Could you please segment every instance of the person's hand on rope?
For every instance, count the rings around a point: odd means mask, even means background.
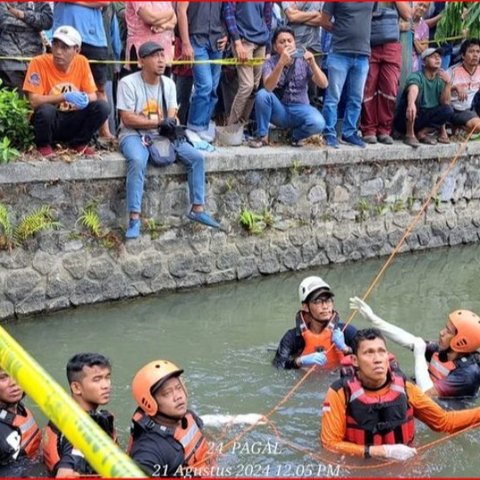
[[[323,366],[327,363],[327,358],[324,352],[315,352],[310,354],[304,355],[297,359],[298,365],[301,367],[309,367],[314,365]]]
[[[391,445],[382,445],[385,452],[385,458],[390,459],[401,461],[407,460],[411,458],[417,454],[417,450],[402,444],[395,444]]]
[[[88,95],[85,92],[73,91],[71,92],[67,92],[63,94],[64,100],[69,103],[75,106],[79,111],[87,107],[89,103]]]

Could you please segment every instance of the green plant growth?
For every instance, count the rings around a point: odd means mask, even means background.
[[[90,203],[83,209],[81,214],[76,223],[80,222],[88,231],[90,235],[97,239],[103,238],[104,234],[100,218],[97,211],[97,206],[95,202]]]
[[[61,224],[55,220],[54,212],[52,208],[48,206],[43,206],[36,209],[32,212],[22,217],[16,226],[11,223],[9,211],[6,206],[0,203],[0,249],[11,249],[22,244],[28,239],[34,236],[37,232],[52,229],[57,229]]]
[[[240,225],[251,234],[257,235],[262,233],[266,227],[266,223],[263,215],[258,214],[244,208],[241,213],[239,219]]]
[[[476,38],[480,37],[480,2],[447,2],[441,19],[437,25],[435,36],[435,40],[440,42],[446,38],[468,36],[468,38]]]
[[[292,176],[297,176],[300,174],[300,170],[301,168],[300,163],[298,160],[294,160],[290,169]]]
[[[405,209],[405,205],[402,199],[397,199],[391,206],[391,210],[393,213],[397,213],[402,211]]]
[[[158,238],[159,234],[165,227],[164,225],[160,224],[157,223],[154,218],[150,218],[143,221],[145,228],[148,232],[149,233],[152,240]]]
[[[81,214],[76,223],[81,223],[86,229],[89,235],[98,241],[100,245],[107,249],[119,249],[122,243],[121,240],[117,234],[103,227],[98,211],[98,207],[96,202],[92,201],[82,210]]]
[[[8,163],[16,158],[20,156],[20,152],[16,149],[11,146],[11,142],[8,137],[4,137],[0,142],[0,164],[4,164]]]
[[[369,202],[365,199],[361,199],[358,203],[357,205],[357,209],[359,213],[358,216],[358,221],[362,222],[366,220],[368,217],[370,210],[370,206]]]
[[[24,97],[20,96],[16,90],[11,91],[1,87],[0,81],[0,137],[2,144],[2,163],[8,157],[8,161],[13,159],[15,155],[13,149],[17,149],[23,151],[28,150],[33,144],[34,137],[32,128],[29,122],[29,118],[31,111],[28,101]],[[5,143],[5,138],[9,140],[9,144]],[[5,155],[5,151],[10,152]]]

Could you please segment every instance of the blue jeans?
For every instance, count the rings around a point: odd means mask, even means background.
[[[123,139],[120,145],[120,150],[125,157],[127,162],[127,177],[126,181],[127,197],[127,207],[129,212],[140,213],[144,189],[145,172],[147,167],[148,159],[148,151],[139,135],[129,135]],[[177,160],[181,162],[186,167],[189,190],[190,203],[194,205],[203,205],[205,196],[205,183],[204,160],[202,154],[187,142],[175,142],[174,146],[177,156]]]
[[[339,53],[329,53],[327,60],[329,84],[326,91],[324,101],[323,114],[326,124],[324,132],[325,136],[336,137],[337,109],[344,86],[346,87],[346,103],[342,130],[342,134],[347,137],[356,134],[358,121],[360,116],[364,89],[369,67],[369,61],[368,56],[364,55],[347,54]]]
[[[192,69],[194,81],[194,89],[189,111],[187,125],[191,130],[198,131],[206,130],[208,126],[218,100],[217,90],[220,78],[221,70],[221,65],[211,64],[194,64]],[[190,37],[192,47],[194,51],[194,57],[195,61],[202,60],[212,60],[222,58],[223,52],[218,51],[215,46],[210,45],[209,41],[207,45],[200,45],[196,40],[195,36]]]
[[[262,89],[256,93],[255,104],[255,111],[257,126],[257,136],[262,137],[268,134],[269,122],[282,128],[292,129],[292,136],[294,140],[301,140],[315,134],[321,133],[325,126],[325,122],[319,111],[311,105],[298,103],[296,104],[283,104],[274,93],[270,92],[265,89]]]

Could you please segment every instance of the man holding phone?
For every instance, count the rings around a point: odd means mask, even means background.
[[[249,145],[253,148],[259,148],[268,144],[268,128],[270,123],[280,127],[291,130],[291,141],[293,146],[301,146],[303,140],[315,134],[321,133],[325,125],[325,121],[319,111],[310,104],[308,96],[308,85],[310,78],[319,88],[326,88],[328,81],[325,75],[315,61],[313,54],[302,48],[297,50],[293,29],[286,27],[280,27],[274,33],[272,40],[273,49],[275,53],[265,63],[263,67],[263,80],[264,88],[257,92],[255,100],[255,110],[257,125],[256,138],[251,141]]]

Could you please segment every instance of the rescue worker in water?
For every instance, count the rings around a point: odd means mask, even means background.
[[[449,314],[445,327],[440,331],[438,341],[426,341],[378,317],[368,305],[357,297],[349,299],[351,308],[357,309],[364,318],[368,320],[386,336],[400,345],[413,350],[415,361],[415,380],[417,385],[431,397],[475,397],[480,389],[480,353],[476,350],[480,349],[480,317],[470,310],[457,310]]]
[[[111,391],[111,365],[109,359],[98,353],[78,353],[68,360],[66,369],[67,377],[72,397],[111,438],[116,441],[116,432],[114,426],[114,416],[108,411],[97,407],[104,406],[109,402]],[[57,477],[76,477],[84,475],[92,475],[96,473],[86,460],[82,452],[75,448],[56,426],[50,421],[46,428],[44,450],[43,448],[44,462],[51,473]]]
[[[130,439],[127,452],[143,471],[150,476],[197,476],[208,467],[208,444],[202,432],[203,422],[196,414],[188,409],[188,395],[184,384],[180,376],[184,372],[171,362],[164,360],[157,360],[147,364],[138,371],[132,381],[132,393],[138,407],[133,416]]]
[[[300,284],[298,293],[302,309],[296,314],[296,327],[287,331],[282,338],[273,361],[273,365],[279,368],[292,369],[316,365],[330,368],[338,366],[344,355],[351,352],[349,345],[356,332],[356,328],[351,325],[346,326],[340,321],[338,313],[334,309],[334,294],[329,285],[321,278],[317,276],[311,276],[304,279]]]
[[[35,458],[38,454],[41,440],[41,433],[30,411],[23,403],[24,392],[8,374],[0,368],[0,475],[5,477],[9,476],[8,472],[13,476],[10,470],[6,466],[10,466],[16,462],[22,457],[26,457],[31,460]]]
[[[453,433],[471,425],[480,425],[480,407],[458,411],[445,411],[417,386],[407,381],[401,371],[391,367],[385,339],[379,329],[370,328],[358,331],[353,341],[352,369],[331,385],[324,400],[321,433],[321,442],[324,448],[341,453],[359,456],[392,459],[401,461],[409,459],[417,453],[413,445],[415,433],[414,417],[419,419],[435,431]]]

